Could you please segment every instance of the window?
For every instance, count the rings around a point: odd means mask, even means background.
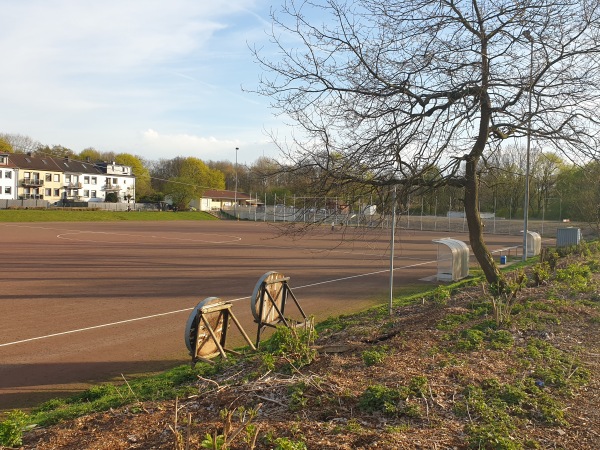
[[[127,183],[127,180],[124,180],[122,181],[124,185]]]
[[[89,184],[90,181],[90,177],[88,176],[84,176],[83,182],[86,184]]]
[[[4,164],[3,165],[7,164],[8,158],[7,156],[2,156],[4,155],[0,156],[0,164]]]
[[[91,198],[96,198],[96,191],[93,191],[92,189],[91,194]]]
[[[112,180],[113,184],[117,185],[116,184],[118,183],[118,179],[117,178],[113,178]]]
[[[1,170],[0,172],[0,178],[2,178],[2,176],[3,172]]]
[[[50,182],[52,181],[52,174],[48,173],[46,174],[45,175],[45,181]]]
[[[60,195],[60,189],[56,188],[54,190],[54,195],[55,197],[59,197]]]
[[[91,177],[91,183],[92,185],[96,185],[97,183],[97,177]]]
[[[24,172],[24,179],[29,179],[31,177],[31,173],[29,172]]]
[[[51,190],[50,188],[46,188],[45,191],[45,195],[47,196],[51,196]]]
[[[56,182],[60,182],[60,174],[55,174],[54,177],[54,181]]]
[[[83,196],[85,197],[89,197],[89,190],[84,190],[83,193],[84,191]]]
[[[6,186],[4,189],[4,193],[7,194],[11,194],[11,188],[10,186]]]
[[[5,178],[10,179],[12,178],[12,172],[8,171],[5,174]]]
[[[65,182],[67,183],[71,183],[71,175],[65,175]]]

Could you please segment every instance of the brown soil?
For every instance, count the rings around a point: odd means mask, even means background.
[[[525,410],[515,422],[516,427],[505,436],[519,448],[600,449],[600,344],[597,336],[600,326],[599,292],[600,274],[594,273],[595,289],[582,294],[554,285],[523,289],[520,304],[539,305],[528,312],[527,305],[519,317],[528,317],[528,321],[513,324],[508,329],[514,339],[514,346],[496,351],[485,344],[477,350],[456,350],[459,333],[486,318],[480,317],[442,331],[438,325],[450,314],[459,315],[471,310],[469,305],[482,300],[482,287],[467,288],[444,303],[429,301],[394,309],[391,318],[379,311],[348,318],[346,328],[334,326],[322,332],[316,343],[319,352],[316,360],[298,370],[284,371],[285,360],[276,360],[276,370],[266,371],[260,357],[248,356],[235,364],[225,365],[219,375],[208,378],[198,377],[194,394],[177,400],[142,403],[83,417],[54,426],[34,430],[26,434],[23,449],[198,449],[207,434],[222,433],[224,424],[219,412],[239,408],[260,408],[254,424],[259,426],[256,449],[277,448],[276,437],[305,443],[307,449],[460,449],[468,447],[468,426],[484,423],[479,411],[464,409],[466,386],[484,386],[491,378],[507,384],[534,378],[535,366],[524,367],[521,351],[532,341],[548,343],[581,362],[580,366],[572,366],[565,377],[568,383],[584,370],[590,371],[586,384],[562,387],[547,380],[542,389],[559,403],[565,422],[551,423]],[[359,399],[368,387],[378,385],[394,388],[410,386],[415,377],[426,377],[425,392],[402,399],[403,411],[387,415],[382,411],[367,411],[359,406]],[[380,363],[368,366],[364,357],[366,350],[381,350],[387,357]],[[232,441],[231,449],[248,449],[243,432]],[[234,415],[232,428],[239,428],[239,418]],[[514,448],[489,444],[480,448]],[[281,445],[282,449],[301,448]]]

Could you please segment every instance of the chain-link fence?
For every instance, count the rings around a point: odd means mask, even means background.
[[[285,222],[297,222],[318,224],[328,226],[377,227],[388,228],[392,225],[391,215],[371,214],[372,209],[362,213],[354,212],[341,212],[335,209],[317,208],[301,208],[279,205],[270,206],[240,206],[227,208],[222,210],[226,217],[239,220],[280,223]],[[396,216],[396,226],[402,229],[412,230],[435,231],[442,233],[468,232],[467,222],[463,213],[452,212],[444,217],[427,215],[414,215],[404,214]],[[587,224],[570,222],[528,219],[528,230],[539,233],[542,237],[551,238],[556,237],[558,228],[577,227],[582,230],[582,235],[589,237],[596,234]],[[482,219],[485,234],[514,235],[522,235],[523,219],[511,219],[497,218],[491,214],[486,214]]]

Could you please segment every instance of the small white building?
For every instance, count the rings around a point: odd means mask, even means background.
[[[240,192],[225,190],[218,190],[206,189],[201,198],[194,199],[190,202],[190,206],[202,211],[209,211],[218,210],[224,208],[232,208],[236,202],[240,206],[247,206],[254,200],[247,194]]]

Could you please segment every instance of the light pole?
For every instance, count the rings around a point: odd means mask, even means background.
[[[528,221],[529,186],[530,164],[531,132],[532,97],[533,77],[533,46],[534,40],[529,30],[525,30],[522,35],[529,41],[530,45],[529,87],[528,104],[527,135],[526,164],[524,210],[523,241],[523,261],[526,261],[527,257],[527,243]]]
[[[234,149],[236,150],[235,157],[235,181],[234,202],[234,215],[237,220],[237,199],[238,179],[238,164],[237,159],[239,148],[237,147]]]

